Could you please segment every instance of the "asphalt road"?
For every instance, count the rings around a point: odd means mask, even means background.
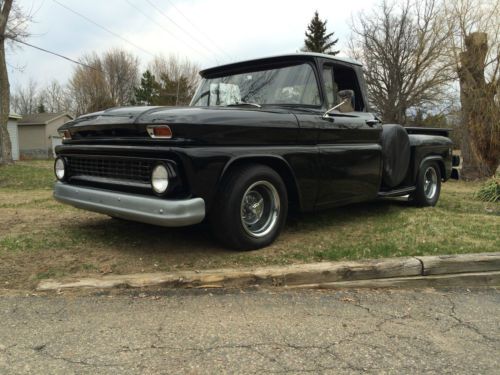
[[[128,374],[313,373],[371,373],[500,374],[500,291],[493,289],[481,290],[425,291],[377,291],[367,290],[343,292],[309,291],[240,291],[122,292],[112,295],[0,296],[0,374]]]

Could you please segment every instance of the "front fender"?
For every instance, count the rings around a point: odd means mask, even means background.
[[[286,185],[290,202],[298,208],[303,209],[301,193],[297,179],[293,169],[285,158],[279,155],[259,154],[251,154],[247,155],[234,157],[226,164],[220,177],[219,183],[223,183],[223,179],[229,174],[232,169],[244,164],[253,163],[267,165],[279,174]]]

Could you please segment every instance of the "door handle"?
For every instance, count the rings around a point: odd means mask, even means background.
[[[377,119],[369,119],[371,120],[366,120],[366,124],[371,127],[373,127],[373,126],[378,124],[381,122]]]

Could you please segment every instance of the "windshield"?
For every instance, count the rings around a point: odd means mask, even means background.
[[[306,63],[302,64],[266,70],[254,71],[214,78],[207,78],[203,79],[191,103],[192,106],[221,106],[250,104],[269,105],[312,105],[316,106],[321,104],[318,86],[312,66]]]

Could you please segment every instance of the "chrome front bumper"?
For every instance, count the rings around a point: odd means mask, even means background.
[[[60,182],[56,182],[54,189],[54,198],[59,201],[73,206],[79,208],[129,220],[162,226],[171,227],[186,226],[199,223],[205,218],[205,204],[203,198],[197,198],[181,200],[168,200],[152,197],[104,190],[86,187],[75,186]]]

